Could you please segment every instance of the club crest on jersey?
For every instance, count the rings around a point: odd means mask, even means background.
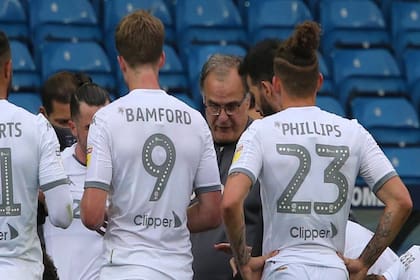
[[[233,163],[235,163],[239,158],[243,149],[243,145],[240,145],[236,148],[232,162]]]
[[[86,165],[89,166],[90,164],[91,156],[92,150],[93,152],[93,147],[87,147],[86,154]]]

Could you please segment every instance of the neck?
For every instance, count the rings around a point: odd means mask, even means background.
[[[126,79],[127,85],[130,91],[137,89],[160,89],[158,78],[158,71],[152,67],[143,66],[145,67],[136,67],[138,68],[128,70],[126,74]]]
[[[80,146],[82,145],[76,144],[75,151],[75,156],[78,161],[85,165],[86,165],[86,151],[83,151],[82,147]]]
[[[316,96],[317,95],[312,95],[304,98],[300,97],[296,97],[288,95],[285,95],[281,103],[282,107],[282,109],[286,109],[290,107],[300,107],[315,106],[316,102],[315,98]]]

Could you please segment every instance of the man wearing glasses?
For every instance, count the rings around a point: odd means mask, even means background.
[[[206,119],[210,127],[216,151],[221,183],[225,183],[228,170],[231,164],[236,144],[242,133],[252,121],[248,116],[248,112],[250,105],[250,96],[247,92],[245,79],[241,78],[238,72],[241,61],[239,57],[228,55],[215,54],[208,59],[201,71],[200,84],[205,110]],[[222,225],[215,229],[191,235],[192,244],[194,279],[201,280],[215,280],[232,278],[232,270],[229,265],[230,256],[214,248],[215,244],[227,242],[224,226]],[[252,189],[244,205],[247,234],[247,245],[258,247],[253,250],[256,254],[261,255],[261,242],[260,238],[262,229],[261,205],[258,182]]]

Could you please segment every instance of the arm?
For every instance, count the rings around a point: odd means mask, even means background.
[[[244,201],[252,185],[252,182],[250,178],[244,174],[240,173],[233,173],[229,175],[226,183],[222,203],[222,212],[223,220],[225,224],[228,237],[232,248],[233,254],[240,268],[248,263],[251,257],[248,249],[247,251],[245,232],[245,225],[243,207]]]
[[[374,264],[377,259],[396,236],[411,212],[412,206],[412,202],[409,193],[407,189],[399,177],[395,176],[388,180],[376,194],[377,196],[385,205],[384,211],[380,218],[375,234],[366,246],[357,260],[363,268],[361,268],[360,272],[356,272],[354,279],[364,279],[357,275],[366,275],[368,269]],[[350,273],[352,273],[352,268],[348,266]]]
[[[64,184],[55,187],[44,192],[45,198],[45,202],[48,209],[48,216],[51,223],[55,226],[63,228],[67,228],[71,223],[73,218],[72,205],[72,197],[69,188],[68,184]]]
[[[81,202],[81,219],[84,225],[89,229],[93,230],[97,230],[103,225],[105,217],[106,211],[106,207],[107,193],[105,190],[97,188],[92,188],[86,187],[84,191],[83,196]]]
[[[220,207],[221,201],[221,191],[212,191],[208,192],[202,193],[197,196],[198,201],[193,204],[188,208],[187,212],[187,216],[188,220],[187,225],[191,233],[199,232],[211,229],[216,227],[220,225],[221,221]]]

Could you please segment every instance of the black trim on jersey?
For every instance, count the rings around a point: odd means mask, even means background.
[[[86,181],[84,186],[85,190],[87,188],[95,188],[107,191],[107,193],[110,189],[110,185],[102,182],[92,181]]]
[[[399,175],[395,172],[397,171],[392,171],[390,172],[384,176],[373,186],[372,190],[374,193],[378,193],[377,192],[389,179],[393,177],[397,176]]]
[[[245,174],[247,176],[251,179],[252,183],[252,187],[255,184],[257,179],[255,177],[248,169],[237,167],[239,168],[233,168],[233,169],[229,171],[229,175],[231,175],[231,174],[236,172]]]
[[[221,185],[216,185],[212,186],[208,186],[206,187],[195,188],[195,191],[194,191],[196,195],[197,195],[209,192],[220,191],[221,189]]]
[[[68,185],[69,183],[69,182],[68,178],[64,178],[62,179],[45,184],[41,186],[40,187],[42,191],[47,191],[57,186],[62,185]]]

